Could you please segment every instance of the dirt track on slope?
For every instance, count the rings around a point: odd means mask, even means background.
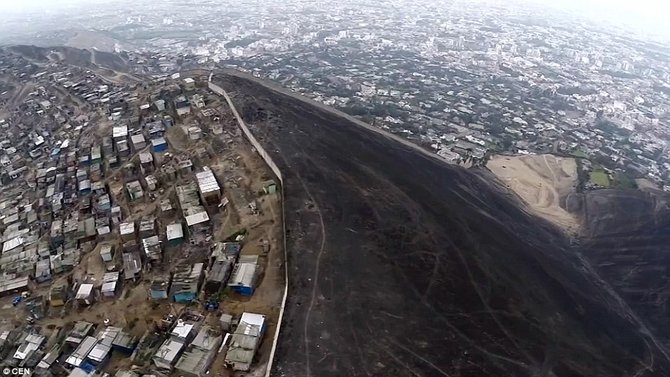
[[[575,159],[544,155],[507,156],[499,155],[494,157],[488,162],[487,167],[525,202],[533,212],[565,229],[569,233],[577,233],[579,229],[579,222],[576,216],[568,212],[564,203],[568,195],[574,192],[577,181],[577,168]]]

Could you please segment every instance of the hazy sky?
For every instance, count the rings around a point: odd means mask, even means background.
[[[627,24],[643,29],[652,29],[670,37],[670,22],[667,21],[670,14],[670,0],[515,0],[522,2],[529,2],[543,4],[553,8],[575,11],[603,21],[608,21],[620,24]],[[46,10],[50,8],[61,8],[75,5],[91,7],[101,3],[117,2],[121,0],[0,0],[0,11],[15,13],[24,10]],[[136,0],[141,1],[149,1],[160,4],[161,0]],[[503,0],[498,0],[503,4],[515,1]],[[281,2],[283,0],[268,0]],[[384,1],[380,0],[380,7]]]

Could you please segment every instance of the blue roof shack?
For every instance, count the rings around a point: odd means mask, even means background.
[[[168,146],[167,141],[162,137],[158,137],[160,138],[153,139],[151,140],[153,153],[154,152],[159,153],[167,151]]]
[[[229,280],[228,285],[233,291],[242,295],[247,296],[253,295],[255,288],[258,263],[258,255],[247,255],[243,256],[240,256],[238,264],[234,268],[232,275]]]
[[[157,300],[166,299],[168,298],[168,294],[170,283],[170,276],[164,277],[154,279],[151,284],[150,293],[151,299]]]

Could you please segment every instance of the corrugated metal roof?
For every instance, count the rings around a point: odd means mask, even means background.
[[[87,336],[79,345],[73,353],[66,359],[66,363],[76,367],[80,366],[83,362],[86,357],[93,348],[97,342],[97,339],[91,336]]]
[[[5,242],[4,241],[2,252],[4,253],[22,245],[24,242],[24,238],[22,237],[16,237],[14,238],[9,240]]]
[[[183,238],[184,235],[183,230],[181,223],[176,223],[174,224],[169,224],[167,227],[167,238],[168,240],[172,240],[176,239]]]
[[[212,171],[206,167],[204,171],[196,173],[196,178],[198,182],[198,186],[201,193],[216,192],[220,191],[220,187]]]
[[[125,126],[119,126],[113,127],[113,131],[112,131],[114,139],[115,138],[120,137],[124,137],[128,135],[128,127],[124,125]]]
[[[154,356],[154,359],[158,359],[166,362],[171,364],[184,346],[184,343],[171,339],[167,339],[161,346],[158,350]]]
[[[81,284],[76,295],[76,299],[84,299],[88,298],[91,294],[93,289],[93,284]]]
[[[209,218],[207,212],[200,212],[185,217],[188,226],[191,226],[195,225],[209,221]]]
[[[146,140],[142,134],[138,134],[131,136],[131,142],[135,145],[141,144],[146,142]]]
[[[236,266],[228,284],[230,286],[240,286],[251,287],[254,283],[257,266],[256,264],[248,263],[238,263]]]

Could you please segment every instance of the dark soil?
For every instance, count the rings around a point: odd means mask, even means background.
[[[632,310],[581,256],[582,249],[548,223],[523,211],[518,202],[487,173],[450,166],[431,156],[357,124],[339,113],[270,89],[249,78],[229,75],[216,79],[230,93],[244,117],[283,171],[285,182],[290,291],[274,376],[432,376],[471,377],[494,376],[670,376],[670,362],[656,339]]]

